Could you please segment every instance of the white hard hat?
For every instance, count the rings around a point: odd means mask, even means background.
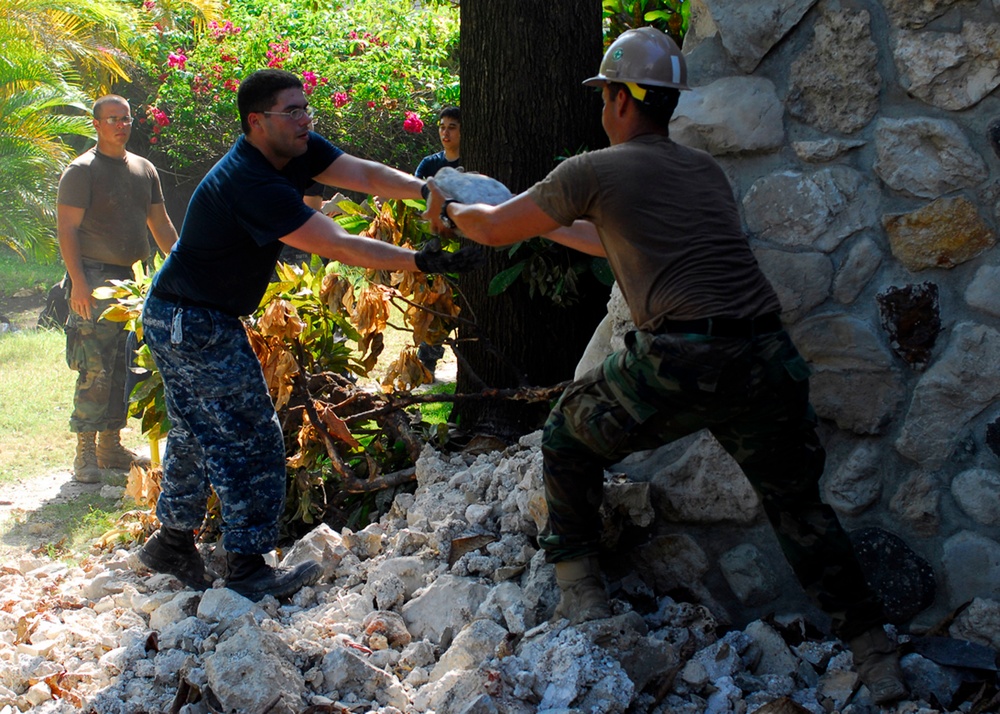
[[[598,75],[583,81],[586,86],[599,86],[607,82],[616,82],[628,85],[634,96],[641,101],[643,96],[636,96],[637,88],[644,95],[643,89],[632,85],[644,85],[652,89],[659,87],[686,90],[691,88],[687,85],[687,72],[685,58],[676,43],[664,32],[648,26],[623,32],[609,47],[602,60]]]

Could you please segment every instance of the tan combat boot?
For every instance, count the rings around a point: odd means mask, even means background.
[[[125,471],[129,470],[133,464],[146,468],[150,466],[149,459],[139,455],[124,447],[120,441],[120,431],[99,431],[96,453],[98,465],[103,468]]]
[[[567,618],[573,624],[579,624],[587,621],[611,617],[611,612],[607,594],[602,580],[598,559],[594,556],[556,563],[555,567],[557,583],[561,591],[561,598],[552,619]]]
[[[848,643],[853,655],[856,670],[861,680],[869,690],[875,703],[881,705],[891,703],[907,696],[908,690],[904,682],[896,647],[890,640],[882,627],[877,626],[852,639]]]
[[[77,436],[77,445],[73,468],[73,480],[83,483],[99,483],[101,479],[101,473],[98,463],[95,442],[96,432],[79,432]]]

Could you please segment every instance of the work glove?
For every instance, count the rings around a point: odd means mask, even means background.
[[[484,264],[486,257],[485,251],[477,246],[464,247],[455,252],[442,251],[439,240],[433,239],[426,244],[415,254],[415,261],[418,269],[425,273],[458,273],[470,271]]]

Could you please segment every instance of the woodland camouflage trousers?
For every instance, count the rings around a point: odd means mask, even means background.
[[[127,332],[123,323],[100,319],[100,314],[116,300],[97,300],[89,321],[70,310],[66,325],[66,358],[69,368],[78,372],[73,399],[74,408],[70,418],[70,431],[76,433],[121,430],[127,423],[127,404],[125,390],[128,361],[126,353]],[[132,278],[132,271],[129,267],[109,266],[84,260],[84,270],[91,289],[110,284],[108,280]],[[67,298],[71,287],[67,281]]]
[[[229,552],[252,554],[269,552],[277,545],[286,481],[283,435],[257,358],[251,348],[240,319],[215,310],[166,302],[151,295],[147,298],[143,314],[144,334],[164,383],[167,410],[171,425],[165,450],[157,516],[164,526],[181,529],[197,529],[203,522],[211,485],[220,499],[224,547]]]
[[[543,435],[544,479],[549,512],[549,526],[538,539],[550,563],[598,554],[604,469],[636,451],[656,448],[707,427],[739,464],[759,496],[789,563],[807,593],[832,617],[839,635],[847,638],[885,620],[880,604],[865,581],[848,538],[831,508],[820,500],[819,483],[826,455],[815,433],[816,419],[808,400],[808,367],[784,330],[750,338],[725,338],[683,334],[652,334],[636,330],[626,337],[626,347],[570,386],[547,419]]]

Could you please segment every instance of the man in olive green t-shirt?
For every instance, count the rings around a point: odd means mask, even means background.
[[[120,430],[126,425],[127,412],[125,389],[128,359],[126,353],[127,334],[122,323],[98,319],[110,301],[97,301],[92,294],[96,287],[132,277],[132,264],[149,256],[148,227],[161,251],[169,253],[178,235],[165,209],[158,173],[148,160],[125,150],[131,131],[132,118],[128,101],[119,95],[106,95],[94,102],[93,119],[98,144],[71,162],[60,178],[57,205],[57,228],[60,250],[67,269],[69,314],[66,326],[67,341],[66,354],[68,366],[78,372],[70,430],[78,435],[73,478],[86,483],[99,482],[102,468],[125,470],[139,457],[120,443]]]
[[[598,75],[583,82],[602,90],[602,124],[612,146],[563,160],[545,179],[499,206],[456,203],[433,185],[427,212],[438,231],[456,227],[472,241],[500,247],[538,234],[590,255],[607,256],[637,329],[626,336],[626,346],[568,387],[546,421],[541,444],[548,524],[537,540],[554,568],[561,596],[555,615],[578,622],[609,617],[612,612],[599,564],[604,470],[633,452],[655,448],[706,428],[738,463],[759,495],[784,552],[802,587],[833,620],[835,633],[850,645],[859,675],[877,704],[892,702],[907,694],[895,647],[882,628],[886,617],[879,599],[866,582],[848,536],[818,490],[825,459],[808,393],[808,367],[781,324],[779,299],[759,267],[744,233],[732,189],[721,166],[707,153],[677,144],[669,138],[669,122],[687,82],[685,60],[675,42],[657,29],[646,27],[623,33],[608,49]]]

